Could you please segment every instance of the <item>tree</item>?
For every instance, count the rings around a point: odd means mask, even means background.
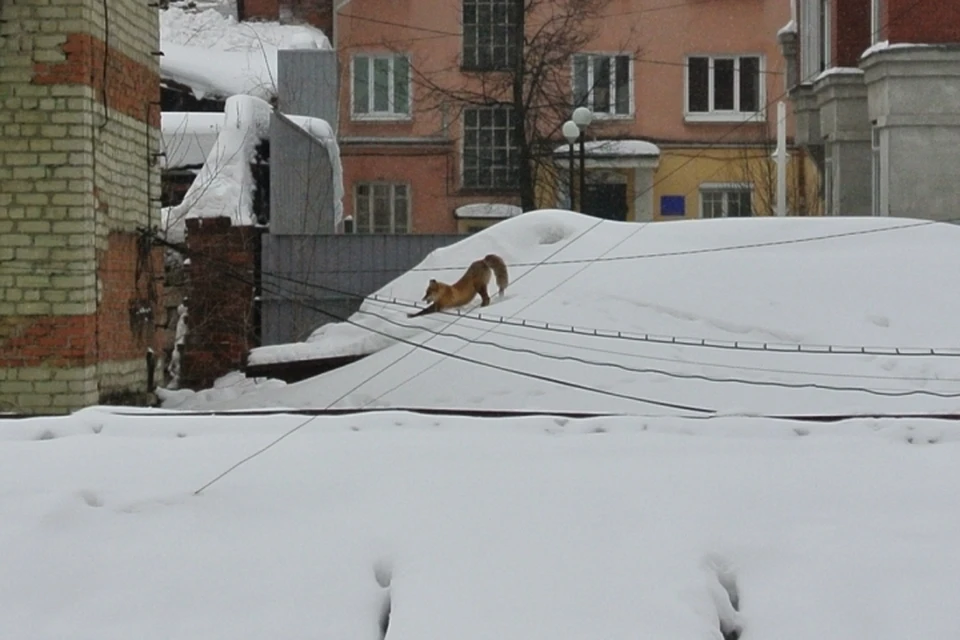
[[[463,0],[463,44],[456,60],[444,61],[444,71],[457,70],[461,73],[447,73],[416,64],[411,67],[411,79],[422,91],[422,110],[437,110],[463,124],[465,147],[472,148],[473,136],[488,136],[483,119],[505,127],[512,136],[506,150],[494,148],[464,157],[464,185],[516,191],[523,211],[536,208],[538,190],[566,183],[566,174],[557,164],[553,151],[563,140],[559,131],[574,107],[596,99],[596,91],[608,97],[610,84],[617,81],[609,57],[599,60],[584,78],[593,78],[589,87],[582,82],[576,98],[572,95],[571,69],[574,55],[589,49],[596,39],[610,0]],[[501,170],[503,154],[510,154],[507,170]],[[626,34],[619,50],[626,53],[625,44],[633,40]]]

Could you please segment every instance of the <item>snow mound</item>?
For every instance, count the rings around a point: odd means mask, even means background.
[[[269,126],[272,107],[265,101],[252,96],[239,95],[227,98],[222,126],[205,162],[180,204],[162,209],[162,224],[168,240],[182,243],[186,218],[227,217],[236,225],[254,225],[256,221],[252,207],[254,183],[251,166],[258,144],[269,135]]]
[[[706,420],[617,417],[569,421],[554,417],[487,420],[393,412],[318,418],[195,495],[216,476],[305,422],[304,415],[166,417],[153,412],[94,408],[67,417],[0,421],[0,570],[0,629],[4,638],[59,639],[207,640],[289,638],[420,640],[424,638],[581,640],[588,638],[718,639],[724,636],[783,640],[948,639],[960,637],[958,482],[960,473],[957,424],[948,422],[850,421],[836,426],[741,418]],[[907,426],[945,432],[947,442],[922,446],[891,440],[888,433]]]
[[[732,413],[776,415],[959,411],[960,356],[960,300],[930,292],[950,291],[960,267],[960,228],[951,224],[892,218],[771,218],[698,220],[645,224],[610,222],[566,211],[546,210],[524,213],[430,254],[418,266],[384,286],[345,323],[322,326],[306,342],[256,349],[249,361],[264,362],[375,352],[359,362],[276,391],[251,393],[209,408],[284,406],[324,407],[343,396],[336,407],[373,406],[559,410],[701,415]],[[512,279],[506,295],[481,311],[473,304],[461,317],[447,313],[407,319],[410,308],[390,301],[419,301],[429,278],[455,281],[470,262],[492,251],[505,257]],[[840,348],[858,353],[830,353]]]

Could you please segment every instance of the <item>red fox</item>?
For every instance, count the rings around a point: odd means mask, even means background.
[[[482,299],[481,306],[487,306],[491,300],[486,290],[492,273],[494,274],[501,298],[508,284],[508,274],[505,262],[497,254],[488,254],[483,258],[472,263],[461,278],[452,285],[439,282],[435,279],[430,279],[423,300],[432,304],[416,313],[408,314],[408,317],[415,317],[459,307],[470,303],[478,293]]]

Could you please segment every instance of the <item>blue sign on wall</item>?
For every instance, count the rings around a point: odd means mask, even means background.
[[[681,195],[666,195],[661,196],[660,209],[660,214],[663,216],[672,216],[677,215],[681,216],[685,215],[685,196]]]

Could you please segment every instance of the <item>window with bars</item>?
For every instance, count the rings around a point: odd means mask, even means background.
[[[353,57],[353,101],[352,113],[355,117],[390,118],[407,118],[410,113],[410,69],[409,58],[404,55],[384,54],[386,55],[357,55]]]
[[[687,120],[736,120],[753,118],[763,111],[762,59],[758,56],[689,56],[687,60]]]
[[[629,55],[577,54],[573,57],[573,78],[574,106],[587,106],[597,115],[625,116],[633,113],[632,86],[632,60]]]
[[[464,124],[462,184],[465,189],[512,189],[517,187],[517,148],[515,137],[512,108],[508,106],[470,108],[464,110]]]
[[[401,183],[387,183],[373,182],[355,184],[354,233],[408,233],[410,228],[410,193],[408,185]]]
[[[748,217],[752,215],[752,189],[750,185],[703,185],[700,190],[701,212],[701,218]]]
[[[463,48],[461,65],[464,70],[486,71],[510,69],[515,65],[517,52],[516,43],[517,29],[519,24],[518,3],[513,0],[463,0],[462,11]]]

